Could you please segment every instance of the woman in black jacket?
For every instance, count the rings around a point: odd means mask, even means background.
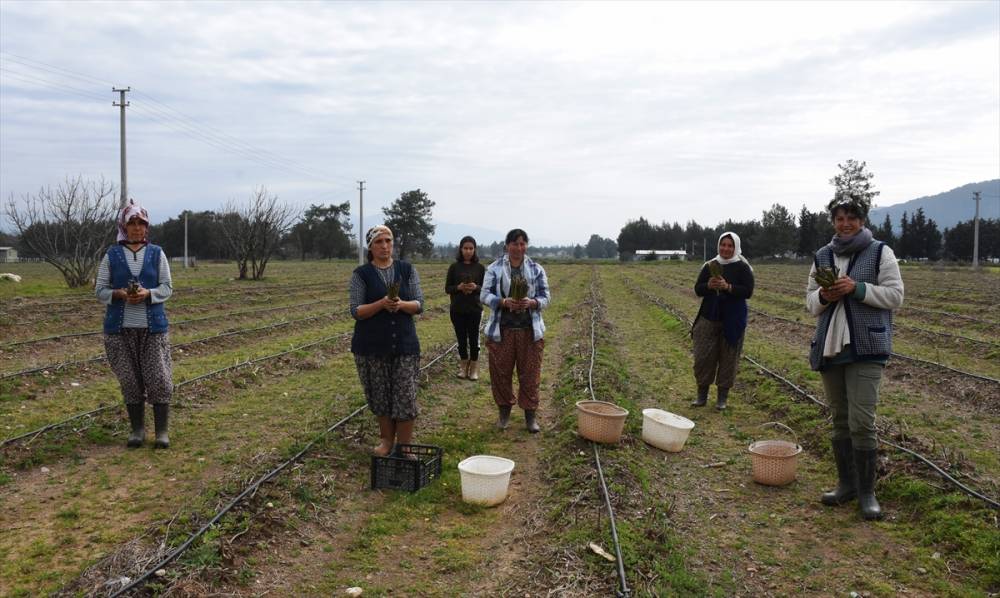
[[[445,290],[451,299],[450,316],[456,335],[460,360],[460,367],[456,377],[478,380],[479,333],[482,311],[479,295],[485,275],[485,267],[480,263],[477,255],[475,238],[466,236],[461,239],[455,262],[450,265],[446,277]]]
[[[727,231],[720,236],[718,246],[718,255],[702,267],[695,285],[695,293],[703,299],[692,329],[694,360],[694,371],[698,389],[697,399],[690,404],[699,407],[707,403],[709,387],[714,381],[717,387],[717,410],[726,409],[729,390],[733,386],[740,358],[748,314],[747,301],[752,295],[754,287],[753,269],[741,253],[740,238],[736,233]],[[711,272],[717,268],[716,276]]]

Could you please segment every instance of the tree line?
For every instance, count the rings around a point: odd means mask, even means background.
[[[218,210],[186,211],[159,224],[150,226],[148,238],[164,248],[166,255],[179,257],[185,254],[185,216],[187,221],[188,254],[201,259],[235,261],[239,279],[261,279],[271,258],[326,259],[355,257],[358,244],[350,222],[350,204],[311,205],[301,213],[262,186],[254,189],[246,201],[230,200]],[[108,246],[115,241],[118,197],[114,186],[103,179],[92,181],[77,177],[67,179],[55,188],[47,187],[17,199],[12,195],[4,206],[4,213],[15,228],[13,234],[1,233],[0,244],[16,246],[21,257],[42,259],[57,268],[70,288],[92,285],[96,269]],[[431,240],[435,227],[431,222],[431,210],[435,204],[426,193],[417,189],[403,193],[383,210],[385,222],[394,232],[399,255],[428,254],[433,246]]]

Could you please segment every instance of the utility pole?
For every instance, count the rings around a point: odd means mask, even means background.
[[[976,203],[974,222],[974,235],[973,258],[973,262],[972,264],[974,269],[979,269],[979,209],[981,197],[981,192],[976,190],[973,194],[973,198]]]
[[[363,194],[365,181],[358,181],[359,185],[359,231],[358,235],[359,243],[359,265],[364,265],[366,256],[365,243],[365,231],[363,223]]]
[[[125,109],[129,104],[125,99],[125,93],[130,91],[130,87],[122,89],[112,87],[113,91],[120,94],[120,102],[113,102],[113,106],[120,106],[120,156],[121,178],[121,195],[120,204],[123,209],[128,202],[127,187],[126,147],[126,132],[125,121],[126,123]]]
[[[185,209],[184,214],[184,268],[187,269],[189,264],[188,257],[188,215],[189,211]]]

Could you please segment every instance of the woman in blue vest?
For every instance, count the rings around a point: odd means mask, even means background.
[[[110,247],[99,265],[95,289],[98,300],[107,305],[103,328],[107,359],[120,384],[131,425],[127,448],[141,447],[145,439],[144,418],[144,403],[153,404],[155,428],[154,448],[169,447],[168,428],[169,405],[173,388],[168,323],[163,304],[172,294],[172,283],[168,260],[159,246],[149,243],[147,239],[149,220],[147,211],[130,199],[129,204],[121,210],[117,222],[118,229],[117,244]]]
[[[717,399],[716,408],[721,411],[726,409],[729,392],[735,382],[744,339],[748,312],[747,300],[752,297],[755,283],[752,267],[741,252],[741,239],[737,233],[728,230],[719,237],[717,256],[703,265],[694,287],[697,296],[703,298],[692,329],[694,371],[697,385],[697,398],[690,404],[697,407],[706,406],[711,383],[715,382],[717,389]],[[711,276],[710,265],[713,260],[719,264],[721,276]]]
[[[904,288],[896,258],[891,248],[876,239],[865,225],[869,203],[849,196],[837,196],[828,207],[836,233],[831,242],[817,251],[808,281],[806,300],[808,310],[819,319],[810,351],[810,366],[822,374],[826,398],[831,410],[833,423],[832,445],[839,481],[835,489],[822,495],[821,501],[827,505],[841,505],[857,497],[861,514],[865,520],[881,519],[882,511],[874,493],[877,461],[876,409],[883,370],[892,352],[892,312],[903,304]],[[818,268],[834,266],[838,269],[839,275],[834,285],[822,288],[814,278]]]
[[[368,263],[355,269],[350,282],[350,311],[355,320],[351,349],[368,405],[378,422],[381,442],[373,451],[377,456],[385,456],[391,453],[395,444],[411,444],[415,419],[419,413],[416,401],[420,356],[420,348],[413,317],[422,312],[424,299],[417,272],[411,264],[393,258],[393,234],[387,226],[379,225],[367,231]],[[390,287],[398,290],[398,297],[390,298]]]

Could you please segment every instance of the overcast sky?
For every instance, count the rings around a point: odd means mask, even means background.
[[[127,116],[128,190],[160,221],[187,209],[214,209],[262,184],[293,205],[351,202],[357,214],[357,180],[364,179],[366,226],[400,193],[420,187],[436,202],[434,221],[496,231],[524,227],[536,244],[581,242],[594,233],[614,238],[628,220],[715,222],[756,217],[773,203],[819,210],[833,193],[828,181],[847,157],[869,162],[883,206],[1000,176],[1000,2],[553,3],[31,2],[0,1],[0,194],[5,200],[79,174],[119,181],[119,113],[111,86],[131,86]]]

